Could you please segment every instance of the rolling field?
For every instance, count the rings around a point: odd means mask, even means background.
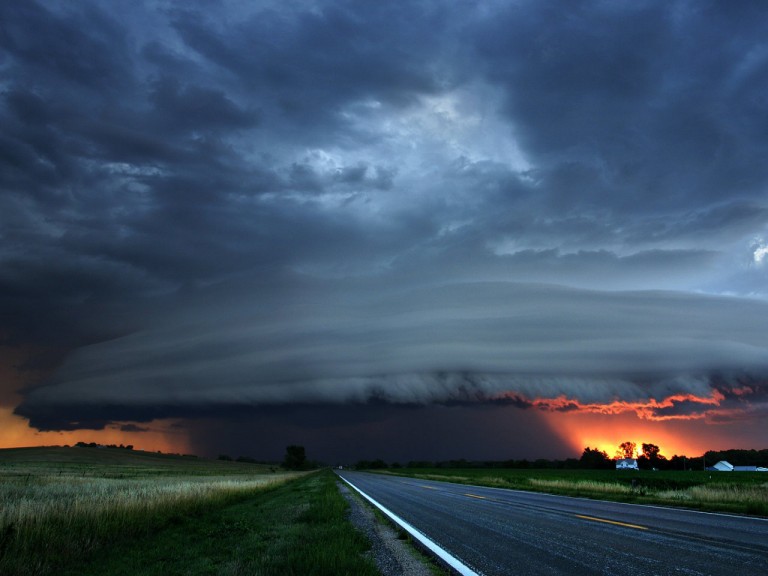
[[[59,574],[92,558],[110,558],[109,551],[119,544],[127,555],[135,544],[145,553],[160,536],[181,523],[208,524],[209,535],[217,534],[215,518],[231,507],[254,498],[270,499],[281,487],[304,486],[302,511],[310,515],[314,506],[344,508],[343,500],[333,501],[318,485],[317,474],[285,472],[264,465],[218,461],[107,448],[30,448],[0,450],[0,574],[7,576]],[[278,509],[270,523],[273,529],[292,516],[281,514]],[[167,565],[164,573],[173,573]],[[185,573],[196,573],[190,567]]]
[[[641,471],[590,470],[522,469],[485,469],[477,468],[465,469],[430,468],[426,469],[390,469],[383,473],[433,480],[439,480],[467,484],[542,492],[607,500],[688,507],[699,510],[738,513],[768,517],[768,473],[689,471]]]
[[[15,475],[49,473],[101,477],[137,477],[173,475],[198,476],[222,474],[238,475],[243,474],[261,474],[279,470],[278,466],[198,458],[194,456],[185,456],[116,448],[66,447],[0,448],[0,475],[4,478]]]

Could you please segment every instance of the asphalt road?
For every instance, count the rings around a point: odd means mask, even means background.
[[[594,574],[617,575],[691,575],[768,576],[768,520],[657,507],[626,504],[455,484],[340,470],[340,475],[409,523],[475,571],[487,575],[575,575]]]

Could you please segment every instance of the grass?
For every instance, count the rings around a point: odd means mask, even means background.
[[[363,555],[371,544],[347,522],[348,504],[336,488],[336,477],[329,471],[310,473],[284,473],[266,465],[209,460],[118,449],[72,448],[0,449],[0,572],[3,576],[174,575],[377,575],[373,561]]]
[[[118,541],[144,537],[157,533],[182,518],[204,514],[261,493],[297,476],[293,474],[271,472],[268,466],[203,460],[113,449],[76,448],[0,449],[0,574],[11,576],[41,576],[60,573],[66,566],[75,564]]]
[[[277,466],[218,460],[211,460],[189,456],[183,456],[131,450],[107,448],[53,447],[0,449],[0,479],[15,475],[61,474],[109,478],[139,477],[177,475],[215,475],[220,474],[235,475],[274,472],[278,470]]]
[[[256,575],[316,576],[347,575],[373,576],[379,573],[371,560],[363,555],[370,546],[365,537],[353,529],[347,520],[348,505],[338,491],[335,476],[327,470],[312,474],[241,501],[200,514],[181,518],[178,522],[156,534],[130,542],[120,543],[102,551],[88,563],[67,572],[64,576],[172,576],[213,574],[225,576]]]
[[[731,473],[700,471],[641,471],[637,472],[606,470],[468,469],[403,469],[389,470],[385,473],[403,475],[418,478],[495,487],[525,490],[616,501],[688,507],[700,510],[747,514],[768,517],[768,474],[743,472]]]

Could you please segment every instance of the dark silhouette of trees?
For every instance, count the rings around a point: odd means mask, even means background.
[[[669,467],[666,457],[660,454],[660,448],[656,445],[648,443],[642,443],[642,454],[638,459],[639,466],[643,468],[660,469],[665,469]]]
[[[407,462],[404,466],[410,468],[504,469],[615,469],[615,459],[599,448],[585,447],[579,459],[552,460],[540,459],[534,461],[524,460],[497,460],[477,461],[461,459],[442,461],[415,460]],[[616,459],[628,458],[637,459],[638,468],[648,470],[652,469],[663,470],[701,470],[704,465],[704,456],[690,457],[683,455],[675,455],[669,458],[661,454],[659,446],[651,443],[641,443],[639,451],[637,443],[627,440],[619,445],[615,455]],[[720,460],[726,460],[735,465],[755,465],[764,466],[768,465],[768,450],[727,450],[718,452],[712,451],[706,452],[706,462],[709,466]],[[359,460],[355,467],[362,469],[396,468],[403,466],[395,462],[389,465],[381,459]]]
[[[579,461],[579,467],[590,469],[607,469],[613,467],[613,463],[605,451],[602,451],[597,448],[592,448],[586,447],[583,452]]]
[[[710,466],[722,460],[727,461],[733,465],[740,466],[747,466],[751,465],[758,466],[768,466],[768,449],[759,450],[733,449],[720,451],[706,451],[705,456],[707,465]]]
[[[619,445],[617,452],[617,458],[635,458],[636,448],[636,442],[626,441]]]
[[[75,444],[75,447],[105,448],[113,448],[120,449],[133,450],[135,446],[131,445],[126,445],[120,444],[118,445],[114,444],[102,445],[95,442],[87,443],[80,441]]]
[[[667,469],[674,470],[688,470],[695,466],[695,463],[696,462],[684,455],[679,455],[675,454],[666,463]]]
[[[304,470],[307,466],[306,455],[304,446],[291,445],[286,447],[286,452],[283,464],[283,467],[290,470]]]
[[[652,461],[657,460],[660,456],[660,448],[656,445],[648,443],[642,443],[642,454],[647,460]]]

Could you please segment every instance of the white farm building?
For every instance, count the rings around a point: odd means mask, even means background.
[[[621,459],[616,459],[616,470],[639,470],[637,460],[633,458],[625,458]]]
[[[768,472],[768,468],[764,467],[756,466],[735,466],[726,461],[719,461],[713,466],[706,468],[711,471],[742,472]]]

